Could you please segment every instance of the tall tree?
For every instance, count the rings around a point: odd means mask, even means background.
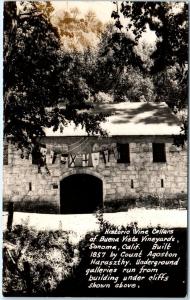
[[[57,88],[57,72],[54,66],[58,61],[59,39],[57,31],[48,21],[46,17],[40,12],[34,4],[32,4],[18,15],[16,12],[17,7],[14,5],[14,11],[13,15],[16,20],[16,24],[13,35],[11,26],[8,26],[8,17],[9,5],[13,6],[6,1],[4,9],[5,38],[10,36],[9,41],[8,50],[5,42],[4,63],[4,129],[5,136],[11,135],[13,140],[19,141],[25,145],[30,142],[35,136],[39,136],[43,134],[42,124],[46,125],[49,121],[45,112],[45,107],[57,102],[56,92]]]
[[[173,2],[125,2],[127,1],[121,3],[120,11],[116,2],[116,10],[111,14],[116,20],[115,25],[120,30],[123,26],[120,21],[120,13],[125,17],[128,21],[126,27],[127,32],[131,31],[137,43],[147,29],[147,24],[151,31],[154,31],[157,37],[155,49],[150,56],[153,62],[149,72],[152,74],[154,82],[157,101],[161,101],[164,99],[172,109],[179,111],[187,106],[188,94],[188,89],[187,85],[188,81],[188,4],[185,2],[181,2],[177,3]],[[175,143],[182,144],[187,137],[187,121],[184,117],[181,139]],[[179,99],[176,98],[176,93],[179,97]]]
[[[160,74],[159,77],[163,77],[164,82],[165,70],[174,66],[176,69],[175,73],[178,84],[183,85],[183,94],[184,96],[181,100],[179,108],[183,107],[187,102],[187,83],[188,67],[187,69],[188,61],[188,4],[184,2],[179,3],[171,2],[122,2],[119,14],[118,10],[113,12],[113,15],[116,19],[116,27],[121,28],[120,18],[120,12],[128,20],[126,27],[127,31],[131,31],[138,42],[142,35],[147,29],[147,23],[151,31],[154,31],[157,37],[155,49],[150,56],[153,62],[151,69],[151,74],[156,75]],[[153,82],[157,83],[156,78]]]
[[[130,39],[126,33],[115,30],[114,26],[110,24],[102,35],[97,52],[96,62],[92,68],[95,79],[91,81],[94,83],[94,89],[97,94],[95,98],[99,101],[117,101],[154,101],[154,85],[152,79],[149,75],[142,72],[142,68],[143,62],[135,49],[136,43]]]
[[[99,122],[103,117],[94,115],[90,116],[87,112],[78,114],[78,110],[90,107],[85,103],[89,96],[88,87],[85,81],[80,78],[79,70],[77,68],[77,60],[62,51],[60,44],[60,39],[58,31],[49,21],[51,8],[47,2],[45,7],[41,7],[41,2],[27,2],[20,3],[20,10],[17,14],[17,7],[14,2],[5,2],[4,13],[4,73],[4,133],[5,137],[11,136],[11,140],[21,146],[31,146],[36,142],[36,138],[40,137],[44,135],[44,127],[53,127],[55,131],[61,122],[65,125],[72,120],[77,124],[81,124],[86,128],[88,132],[100,131]],[[59,107],[61,102],[62,108]]]
[[[64,49],[70,52],[82,52],[86,51],[89,47],[92,48],[96,47],[99,40],[100,36],[104,29],[104,26],[101,21],[97,18],[95,13],[92,11],[88,11],[86,15],[82,16],[77,8],[73,8],[67,11],[63,11],[59,16],[55,17],[53,22],[57,26]]]
[[[102,35],[101,41],[100,41],[98,54],[97,61],[97,69],[96,73],[98,74],[97,79],[97,89],[106,92],[114,92],[118,85],[121,77],[126,67],[132,65],[141,68],[142,64],[141,58],[137,54],[134,47],[135,47],[136,43],[127,36],[126,33],[115,30],[112,25],[108,25],[107,29]]]
[[[122,2],[120,11],[129,21],[127,28],[133,28],[131,29],[135,36],[135,39],[138,40],[146,29],[146,25],[149,25],[150,30],[155,31],[157,37],[157,41],[156,48],[151,57],[154,58],[154,64],[151,72],[157,72],[163,70],[167,66],[173,65],[177,62],[181,67],[185,67],[188,61],[188,4],[184,2],[183,3],[163,2]]]

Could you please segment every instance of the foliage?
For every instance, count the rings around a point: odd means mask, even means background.
[[[103,208],[104,213],[127,211],[134,208],[134,207],[141,208],[149,209],[156,208],[170,209],[179,208],[183,208],[187,209],[187,194],[183,193],[179,193],[176,195],[171,197],[171,196],[166,194],[161,196],[157,194],[152,194],[133,196],[126,198],[111,200],[104,203],[104,210]]]
[[[160,196],[157,194],[140,195],[137,200],[136,203],[137,207],[150,208],[155,208],[153,207],[160,208],[171,209],[182,208],[187,209],[187,194],[186,194],[182,192],[175,195],[175,197],[171,197],[170,195],[164,195]]]
[[[187,107],[188,99],[188,4],[184,2],[180,3],[170,2],[131,2],[123,1],[119,10],[117,1],[116,4],[116,10],[112,12],[112,17],[116,20],[115,25],[118,30],[122,30],[121,34],[125,33],[134,44],[133,48],[137,49],[137,53],[140,57],[141,69],[144,73],[146,79],[150,77],[153,85],[153,90],[154,98],[151,97],[153,101],[158,102],[162,101],[166,102],[175,113]],[[144,47],[142,47],[142,36],[149,31],[148,30],[155,33],[156,37],[155,45],[152,49]],[[181,145],[184,145],[184,142],[187,138],[187,120],[184,120],[182,127],[181,141]],[[120,17],[121,13],[127,20],[126,25],[121,24]],[[136,60],[130,62],[132,66],[136,66]],[[139,50],[145,51],[145,55],[139,52]],[[126,51],[124,55],[128,56],[128,51]],[[122,48],[125,48],[124,42]]]
[[[89,60],[86,56],[86,62],[87,70],[91,70],[87,80],[89,85],[94,92],[95,93],[94,100],[98,102],[109,102],[113,101],[117,102],[124,101],[155,101],[154,90],[154,85],[151,77],[147,74],[143,74],[141,67],[142,63],[141,59],[137,54],[135,47],[136,43],[130,40],[128,36],[124,33],[119,32],[114,29],[113,25],[109,24],[103,33],[96,53],[91,54],[89,49],[88,54]]]
[[[150,208],[157,207],[159,206],[159,202],[160,198],[159,195],[155,194],[156,195],[139,195],[137,202],[137,207]]]
[[[113,103],[114,99],[113,95],[109,93],[105,93],[100,91],[99,92],[95,94],[95,101],[98,103]]]
[[[28,229],[27,226],[18,225],[13,228],[11,233],[6,231],[4,235],[3,262],[4,262],[3,271],[3,289],[4,295],[21,296],[47,295],[58,286],[57,285],[71,273],[74,265],[76,264],[78,259],[73,245],[70,244],[68,238],[68,233],[61,231],[37,231],[33,229]],[[25,265],[29,265],[29,271],[25,270]]]
[[[136,206],[137,198],[132,196],[127,198],[122,199],[118,199],[105,202],[104,205],[104,213],[122,212],[127,211],[130,209],[134,208]]]
[[[18,147],[26,147],[33,148],[38,138],[44,135],[44,127],[52,127],[57,131],[61,122],[64,127],[72,120],[76,125],[81,124],[89,134],[97,133],[104,134],[100,127],[100,122],[104,120],[104,115],[90,115],[87,110],[92,107],[92,102],[133,101],[164,101],[174,110],[179,110],[185,107],[187,103],[187,5],[174,3],[140,2],[122,3],[121,8],[112,13],[112,17],[116,20],[116,26],[110,24],[105,27],[91,10],[82,18],[78,9],[62,12],[56,20],[53,16],[54,11],[51,2],[43,2],[21,1],[18,8],[15,2],[5,2],[4,7],[4,134],[5,138],[11,137],[12,142],[18,143]],[[145,45],[141,39],[147,28],[154,30],[157,37],[155,45]],[[120,12],[128,20],[125,30],[120,21]],[[96,49],[93,45],[92,33],[96,40]],[[187,126],[184,119],[184,128]]]
[[[147,31],[147,27],[152,31],[154,31],[157,37],[154,50],[150,54],[150,58],[153,62],[150,71],[154,79],[154,83],[156,87],[157,101],[162,101],[164,95],[164,99],[172,108],[177,105],[179,110],[187,104],[187,79],[188,71],[187,67],[188,63],[188,3],[144,2],[122,2],[120,11],[127,20],[126,31],[132,33],[135,40],[138,43],[143,34]],[[116,27],[121,28],[120,16],[118,10],[113,12],[112,16],[116,19]],[[177,94],[172,101],[171,94],[175,94]],[[179,94],[180,101],[176,99]],[[168,72],[173,73],[172,75],[167,74]],[[175,81],[176,85],[174,88],[174,82]],[[148,71],[146,67],[144,71]]]
[[[139,68],[134,68],[130,66],[126,68],[124,68],[123,72],[120,77],[119,80],[118,84],[114,92],[115,92],[115,101],[121,101],[121,100],[133,102],[155,102],[156,97],[155,94],[155,88],[154,83],[152,79],[148,74],[144,75],[140,70]]]
[[[42,202],[42,200],[38,198],[32,200],[28,199],[27,200],[27,195],[18,200],[14,202],[14,211],[25,212],[34,212],[34,205],[35,207],[35,211],[38,213],[44,214],[48,214],[55,213],[56,211],[55,205],[51,202],[46,200],[45,198]],[[13,200],[13,196],[11,196],[11,199],[7,201],[6,200],[8,199],[3,199],[3,210],[6,211],[8,210],[8,205],[11,200]]]
[[[102,249],[97,248],[93,250],[89,249],[90,244],[94,243],[102,246],[117,245],[117,251],[123,251],[122,242],[124,235],[120,232],[130,230],[129,238],[134,238],[133,229],[146,229],[149,236],[159,237],[163,234],[152,234],[152,229],[148,227],[146,228],[139,228],[138,223],[134,221],[126,226],[117,226],[105,221],[101,209],[96,215],[99,226],[99,230],[90,232],[75,246],[71,244],[68,239],[68,234],[61,229],[56,231],[39,231],[32,229],[28,229],[27,224],[19,225],[15,226],[11,232],[5,231],[4,234],[3,257],[4,266],[3,267],[3,291],[5,296],[79,296],[94,296],[94,289],[88,289],[89,282],[85,272],[91,264],[92,276],[101,276],[91,262],[95,258],[100,261],[110,261],[110,251],[107,249],[103,260],[102,257]],[[176,244],[173,245],[178,253],[179,250],[179,257],[185,257],[183,252],[186,235],[186,230],[182,229],[174,229],[174,233]],[[118,296],[118,289],[96,289],[96,296],[109,296],[114,295]],[[146,242],[141,244],[141,249],[143,253],[142,259],[146,258],[147,253],[152,247],[152,242],[149,244]],[[175,276],[172,269],[171,275],[172,281],[167,284],[166,288],[168,289],[168,284],[178,284],[178,277]],[[186,276],[184,272],[186,261],[180,261],[180,266],[179,271],[183,270],[180,276]],[[120,238],[118,243],[110,243],[105,241],[105,238]],[[186,202],[186,195],[178,194],[177,200]],[[147,285],[145,285],[144,290],[140,290],[141,295],[144,293],[150,292],[151,286],[147,289]],[[136,259],[130,258],[131,264],[131,268],[136,266]],[[120,289],[120,296],[126,296],[126,289]],[[112,231],[119,231],[117,235],[110,233],[105,234],[105,230]],[[117,266],[119,276],[123,268],[122,264]],[[134,253],[134,250],[129,248],[127,253]],[[154,288],[158,288],[158,281],[152,291],[155,294]],[[105,265],[99,266],[97,264],[97,268],[103,268]],[[126,245],[131,246],[130,242]],[[163,288],[163,282],[160,283]],[[157,229],[160,229],[159,224]]]
[[[25,15],[18,17],[15,12],[15,18],[16,28],[13,42],[8,46],[9,54],[6,50],[6,42],[5,45],[4,57],[6,58],[4,62],[4,123],[5,121],[4,130],[5,136],[13,135],[14,139],[22,139],[25,145],[33,136],[42,134],[42,130],[39,125],[48,121],[44,111],[45,107],[42,107],[41,102],[45,101],[49,102],[52,95],[53,90],[48,90],[48,84],[47,79],[53,80],[54,75],[53,68],[53,62],[56,58],[56,51],[59,46],[58,36],[55,29],[48,24],[46,19],[41,18],[32,11],[28,11]],[[4,12],[4,18],[5,30],[4,37],[10,35],[13,39],[11,27],[8,24],[7,17],[9,6],[6,2]],[[49,51],[45,50],[48,43]],[[16,6],[14,8],[16,11]]]
[[[177,194],[175,199],[167,198],[165,200],[164,206],[167,208],[172,208],[183,209],[187,209],[188,207],[188,198],[187,194],[183,193],[179,193]]]
[[[183,109],[187,106],[188,92],[187,82],[183,81],[184,82],[179,82],[178,78],[178,74],[179,70],[177,65],[176,65],[165,68],[165,70],[154,75],[153,79],[155,87],[156,99],[156,101],[163,101],[167,103],[168,105],[175,113],[182,110]]]
[[[38,138],[44,135],[44,127],[53,127],[54,131],[58,129],[60,123],[65,125],[72,120],[77,124],[81,123],[86,129],[88,133],[93,132],[101,132],[99,125],[99,121],[103,119],[103,116],[94,115],[90,116],[87,112],[82,114],[78,114],[79,110],[90,107],[86,103],[90,96],[90,90],[85,79],[80,76],[80,64],[77,54],[72,55],[65,53],[61,47],[60,37],[57,28],[52,25],[50,21],[52,10],[52,5],[48,2],[32,2],[29,1],[20,3],[20,9],[17,14],[17,7],[15,3],[9,2],[5,2],[4,13],[4,22],[5,26],[4,37],[4,137],[11,137],[11,141],[17,143],[19,147],[27,147],[32,148]]]
[[[100,41],[97,59],[95,74],[97,74],[96,89],[106,93],[114,93],[119,83],[120,79],[123,74],[125,68],[130,65],[141,66],[141,60],[134,50],[135,42],[128,38],[128,36],[124,33],[119,32],[115,30],[111,24],[107,29],[102,35],[101,41]]]
[[[13,48],[7,60],[4,64],[4,81],[6,85],[4,89],[4,132],[5,136],[12,135],[15,140],[20,140],[25,145],[36,136],[43,135],[42,125],[45,125],[51,122],[45,112],[45,106],[52,105],[52,97],[54,100],[54,105],[57,101],[56,93],[57,87],[57,78],[58,74],[54,67],[55,62],[58,61],[59,39],[56,29],[49,24],[46,19],[37,15],[32,11],[28,11],[29,15],[17,17],[17,26]],[[51,81],[51,88],[48,86]]]
[[[100,36],[103,31],[104,27],[101,21],[97,18],[95,13],[90,10],[82,17],[78,8],[76,7],[66,11],[62,11],[60,15],[53,19],[54,24],[56,25],[59,30],[60,35],[61,39],[62,45],[66,51],[71,52],[75,51],[78,52],[84,52],[88,48],[94,48],[97,44]]]
[[[152,53],[152,57],[154,60],[154,64],[152,68],[152,72],[157,72],[163,70],[167,66],[173,65],[177,62],[180,66],[184,68],[188,61],[188,4],[184,2],[185,3],[179,3],[153,2],[123,2],[121,5],[121,10],[120,10],[124,17],[129,18],[129,24],[127,25],[127,29],[131,28],[136,40],[138,40],[146,29],[146,25],[148,24],[150,29],[156,32],[157,38],[156,50]]]

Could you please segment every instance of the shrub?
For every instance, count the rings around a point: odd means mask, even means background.
[[[72,271],[73,267],[77,260],[76,253],[74,246],[69,243],[68,237],[68,233],[60,230],[54,231],[39,231],[33,230],[21,225],[16,225],[10,234],[7,230],[4,234],[3,269],[3,291],[5,296],[15,296],[47,295],[56,288],[60,281],[64,280]]]
[[[187,209],[187,194],[183,193],[179,193],[174,197],[170,198],[166,198],[165,201],[165,207],[167,208],[171,208],[169,209],[174,208],[172,209],[176,208],[180,208]]]
[[[152,208],[158,208],[175,209],[182,208],[187,209],[187,195],[184,193],[177,193],[179,194],[171,195],[167,195],[159,196],[158,194],[146,195],[140,195],[136,202],[137,206],[137,207]]]
[[[133,208],[136,206],[136,198],[134,198],[130,197],[132,198],[128,198],[113,200],[111,200],[104,203],[104,211],[105,213],[114,212],[128,211],[128,209]]]
[[[137,200],[137,207],[141,207],[148,208],[158,207],[159,205],[159,196],[157,195],[140,195],[138,199]]]
[[[57,213],[57,206],[53,203],[50,202],[52,201],[43,200],[36,198],[38,199],[32,200],[28,199],[24,199],[19,201],[14,202],[14,211],[23,212],[28,212],[45,213],[43,214],[50,213]],[[3,209],[5,212],[8,208],[9,201],[4,201],[3,204]]]

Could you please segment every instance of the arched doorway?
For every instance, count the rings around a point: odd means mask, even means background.
[[[67,177],[63,179],[60,183],[60,213],[65,214],[75,214],[92,213],[103,206],[103,187],[102,180],[94,176],[87,174],[75,174]]]

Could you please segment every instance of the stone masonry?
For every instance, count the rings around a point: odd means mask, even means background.
[[[69,167],[60,163],[59,154],[54,164],[48,161],[47,165],[51,175],[47,175],[45,169],[42,167],[42,174],[39,174],[37,166],[32,164],[31,156],[27,159],[22,159],[20,151],[16,150],[13,145],[9,145],[8,160],[8,165],[4,165],[4,203],[5,207],[10,200],[15,202],[17,210],[29,210],[34,212],[43,211],[43,206],[45,213],[60,213],[60,181],[73,174],[89,174],[97,177],[101,179],[103,183],[103,201],[126,199],[133,197],[139,197],[139,195],[156,195],[160,197],[174,197],[179,193],[187,193],[187,150],[178,148],[173,145],[173,138],[170,136],[122,136],[106,138],[89,137],[88,142],[82,152],[91,152],[95,143],[99,145],[103,144],[118,143],[129,143],[130,155],[130,163],[118,163],[111,152],[109,161],[106,165],[101,154],[98,167]],[[45,137],[42,142],[46,145],[48,150],[55,149],[55,147],[61,151],[63,144],[68,144],[76,142],[79,137]],[[166,155],[166,163],[153,163],[152,142],[161,143],[165,143]]]

